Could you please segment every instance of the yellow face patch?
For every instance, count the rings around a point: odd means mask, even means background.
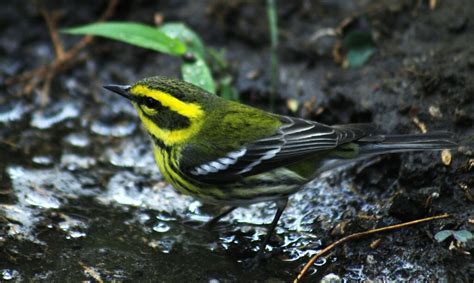
[[[173,130],[161,129],[152,121],[141,111],[139,109],[138,113],[141,120],[146,129],[154,136],[169,146],[183,142],[187,141],[189,138],[197,133],[201,127],[202,123],[201,121],[195,120],[196,121],[191,120],[191,126],[185,129]]]
[[[190,126],[183,129],[172,130],[160,128],[157,124],[150,120],[147,116],[159,115],[160,113],[154,109],[141,105],[139,106],[134,103],[136,109],[143,124],[149,133],[158,139],[162,141],[165,145],[170,146],[184,142],[199,131],[202,125],[202,119],[204,112],[199,105],[192,103],[187,103],[180,100],[167,93],[158,90],[150,89],[146,86],[138,85],[133,87],[130,91],[133,95],[138,96],[150,97],[160,102],[164,106],[180,115],[188,118],[190,122]]]
[[[152,116],[157,114],[157,110],[150,108],[144,105],[141,105],[140,107],[142,111],[146,113],[148,116]]]

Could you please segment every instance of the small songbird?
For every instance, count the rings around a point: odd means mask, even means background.
[[[226,211],[212,219],[208,224],[211,226],[238,206],[269,201],[275,202],[278,208],[265,238],[261,243],[257,257],[259,260],[287,204],[288,197],[296,192],[324,171],[346,164],[348,160],[361,159],[381,154],[411,151],[449,149],[457,146],[449,133],[394,135],[379,134],[374,124],[350,124],[330,126],[313,121],[270,113],[242,104],[223,99],[189,83],[180,80],[162,77],[151,77],[139,81],[132,85],[108,85],[103,87],[130,100],[137,112],[152,141],[155,159],[164,178],[178,191],[195,197],[203,202],[228,206]]]

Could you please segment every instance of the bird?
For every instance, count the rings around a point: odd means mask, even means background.
[[[257,262],[262,259],[266,247],[288,203],[288,198],[322,173],[348,163],[382,154],[415,151],[451,149],[457,146],[450,132],[419,134],[381,134],[377,125],[368,123],[354,124],[328,125],[314,121],[272,113],[243,104],[224,99],[190,83],[178,79],[155,76],[140,80],[130,85],[105,84],[104,88],[122,96],[132,103],[146,131],[151,139],[154,157],[162,175],[178,192],[192,196],[202,202],[221,206],[226,209],[207,223],[206,227],[212,227],[222,218],[232,212],[235,208],[261,202],[275,202],[276,212],[256,255]]]

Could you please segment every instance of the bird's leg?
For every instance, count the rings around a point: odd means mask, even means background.
[[[233,206],[228,208],[218,215],[214,217],[206,223],[204,227],[207,229],[211,230],[217,223],[218,221],[229,214],[234,210],[238,207],[235,207]]]
[[[284,198],[276,201],[277,209],[276,213],[268,230],[264,240],[260,245],[259,248],[257,255],[255,258],[256,263],[259,263],[263,256],[265,251],[265,249],[271,237],[282,214],[286,207],[288,202],[288,198]]]

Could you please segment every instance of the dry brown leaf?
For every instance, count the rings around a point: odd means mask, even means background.
[[[381,239],[378,239],[374,240],[372,243],[371,241],[370,248],[375,249],[380,245],[381,241]]]
[[[82,267],[85,274],[90,276],[95,280],[100,283],[101,283],[105,282],[101,279],[100,274],[95,268],[88,266],[87,266],[82,262],[80,260],[79,265]]]
[[[160,12],[156,12],[154,15],[154,22],[156,26],[159,26],[163,24],[164,20],[164,15]]]
[[[469,159],[468,162],[468,170],[471,171],[471,170],[474,166],[474,159]]]
[[[298,100],[294,99],[295,98],[291,98],[287,100],[287,107],[290,111],[294,113],[298,110],[299,106],[299,104]]]
[[[253,80],[257,79],[260,75],[260,71],[255,69],[256,70],[252,70],[247,73],[246,73],[245,77],[248,79]]]
[[[452,160],[452,155],[450,150],[446,149],[445,149],[441,151],[441,158],[442,162],[445,166],[449,166],[451,164]]]
[[[465,183],[461,182],[458,182],[458,186],[462,189],[466,198],[467,199],[472,202],[474,202],[474,196],[471,194],[469,186]]]
[[[442,116],[442,114],[439,107],[437,106],[433,106],[433,105],[429,107],[429,112],[432,117],[437,118],[441,118]]]
[[[419,128],[422,133],[427,133],[427,128],[426,124],[425,124],[421,121],[419,119],[416,115],[414,118],[413,116],[413,121],[418,128]]]

